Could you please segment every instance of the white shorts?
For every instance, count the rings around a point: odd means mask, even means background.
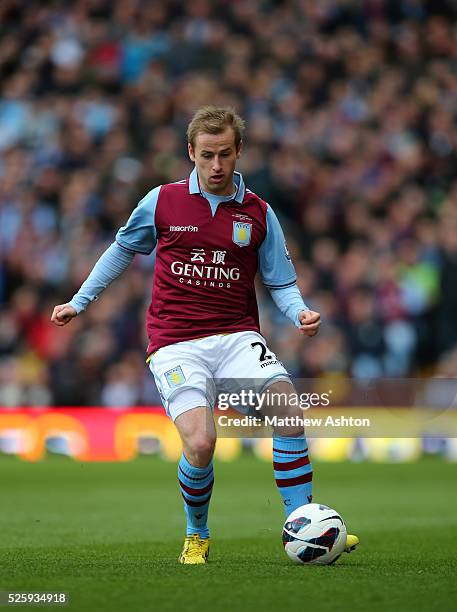
[[[290,382],[289,376],[283,365],[267,346],[265,340],[259,333],[253,331],[219,334],[189,341],[178,342],[161,348],[150,357],[149,365],[168,415],[174,420],[181,414],[198,406],[206,406],[213,410],[219,392],[235,392],[247,384],[254,392],[261,393],[272,381],[277,382],[283,380]],[[246,409],[239,409],[245,413]]]

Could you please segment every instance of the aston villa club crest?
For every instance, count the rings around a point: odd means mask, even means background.
[[[247,246],[250,244],[252,231],[252,225],[253,224],[235,221],[233,223],[233,233],[232,238],[234,243],[241,247]]]
[[[172,388],[176,388],[183,384],[187,380],[182,370],[181,366],[178,366],[164,373],[166,379],[168,384]]]

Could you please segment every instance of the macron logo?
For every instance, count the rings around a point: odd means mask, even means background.
[[[182,232],[198,232],[198,227],[190,225],[186,226],[176,226],[172,225],[171,227],[170,225],[169,231]]]

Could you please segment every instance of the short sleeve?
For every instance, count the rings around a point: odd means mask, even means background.
[[[263,283],[270,289],[277,289],[292,286],[296,281],[296,273],[288,251],[286,243],[282,229],[278,219],[272,208],[268,205],[266,218],[267,224],[267,231],[266,236],[259,250],[259,270]]]
[[[153,251],[157,243],[157,233],[155,223],[155,214],[161,186],[159,186],[150,191],[138,204],[131,214],[125,226],[121,227],[116,234],[116,242],[121,246],[136,253],[149,254]]]

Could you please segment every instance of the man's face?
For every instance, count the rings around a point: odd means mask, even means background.
[[[227,127],[224,131],[219,134],[209,134],[201,132],[196,135],[194,148],[191,144],[188,144],[188,150],[190,159],[195,163],[200,183],[201,190],[218,195],[230,195],[234,192],[233,178],[236,162],[241,153],[242,143],[236,149],[234,132],[231,127]]]

